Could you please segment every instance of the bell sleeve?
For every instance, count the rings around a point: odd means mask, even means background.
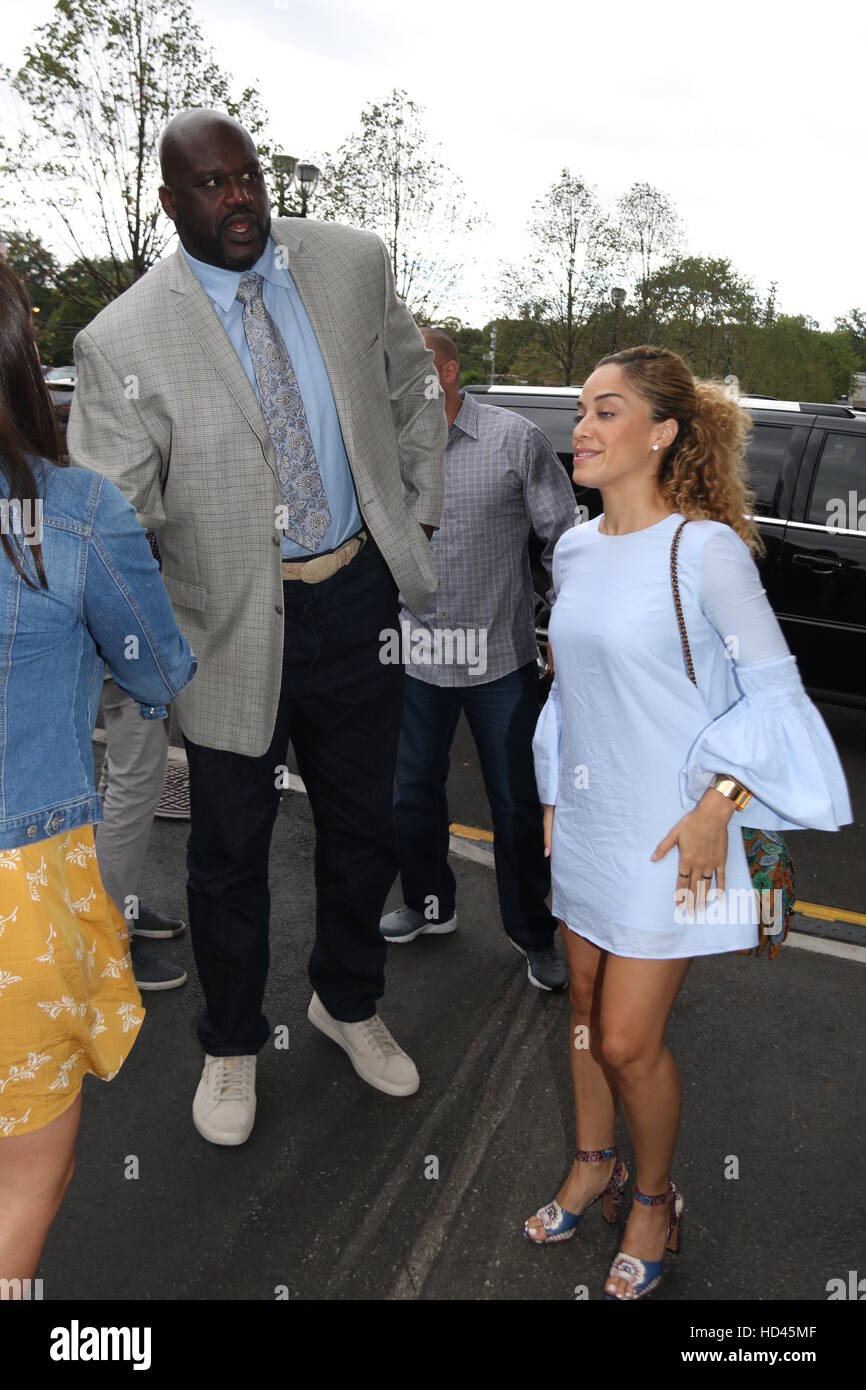
[[[557,680],[555,676],[547,700],[538,719],[533,739],[533,754],[536,782],[541,805],[555,805],[557,800],[561,743],[561,714]]]
[[[853,820],[845,776],[836,749],[821,715],[805,691],[798,670],[768,600],[749,549],[731,529],[722,528],[704,544],[701,560],[701,608],[731,653],[738,699],[704,728],[691,747],[680,775],[683,804],[697,804],[715,773],[728,774],[747,787],[754,797],[742,814],[743,823],[758,829],[780,831],[807,828],[835,830]]]

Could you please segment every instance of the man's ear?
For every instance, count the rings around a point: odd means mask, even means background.
[[[455,382],[459,381],[460,368],[458,362],[453,360],[443,364],[443,370],[446,375],[446,380],[449,385]]]
[[[164,211],[171,221],[175,221],[175,214],[173,192],[169,186],[165,185],[161,185],[157,192]]]

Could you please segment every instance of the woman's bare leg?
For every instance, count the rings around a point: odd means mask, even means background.
[[[668,1188],[680,1117],[682,1089],[677,1066],[663,1039],[667,1020],[690,963],[688,959],[663,961],[608,956],[601,1005],[600,1029],[603,1055],[614,1072],[635,1155],[637,1187],[648,1196],[664,1193]],[[643,1260],[660,1260],[665,1247],[670,1208],[666,1206],[650,1207],[633,1202],[622,1245],[623,1251]],[[629,1295],[628,1281],[618,1278],[605,1282],[607,1292]]]
[[[61,1205],[74,1171],[74,1152],[80,1117],[81,1093],[74,1103],[53,1121],[29,1134],[0,1139],[0,1279],[28,1279],[34,1276],[48,1231]]]
[[[571,1013],[569,1050],[575,1110],[577,1149],[602,1149],[613,1145],[617,1095],[615,1079],[601,1052],[599,1017],[606,953],[560,923],[569,968]],[[576,1214],[606,1187],[613,1171],[615,1159],[602,1163],[574,1163],[556,1199],[565,1210]],[[530,1237],[543,1243],[545,1232],[540,1220],[534,1216],[526,1223]]]

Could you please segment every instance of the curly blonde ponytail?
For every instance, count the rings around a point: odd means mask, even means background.
[[[598,365],[613,364],[621,368],[633,388],[649,402],[653,420],[676,419],[678,426],[676,437],[661,459],[658,477],[660,489],[672,508],[690,519],[710,519],[726,523],[742,538],[755,556],[763,553],[763,543],[751,515],[755,499],[748,482],[745,455],[751,419],[735,400],[730,400],[720,383],[697,381],[682,358],[668,349],[647,345],[625,350],[603,359]]]

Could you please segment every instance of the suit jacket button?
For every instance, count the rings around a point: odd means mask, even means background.
[[[281,615],[283,613],[283,609],[282,605],[276,604],[275,603],[274,608],[276,613]]]
[[[280,544],[280,539],[275,533],[272,537],[272,542],[275,546]]]

